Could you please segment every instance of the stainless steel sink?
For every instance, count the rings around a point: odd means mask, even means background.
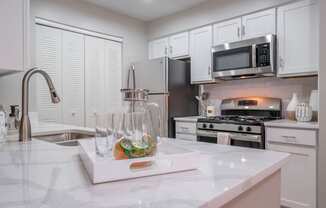
[[[67,146],[78,146],[78,140],[81,139],[91,138],[95,136],[95,133],[87,132],[82,132],[84,133],[78,132],[63,132],[65,133],[55,134],[51,134],[43,135],[33,136],[33,138],[49,142],[54,143],[58,145]]]

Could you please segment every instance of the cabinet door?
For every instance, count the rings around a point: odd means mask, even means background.
[[[189,54],[189,34],[188,32],[184,32],[184,33],[177,34],[170,37],[169,38],[169,56],[172,58],[182,57],[190,55]]]
[[[168,38],[163,38],[161,39],[155,40],[150,42],[149,45],[149,59],[152,59],[164,57],[168,55]]]
[[[0,39],[0,74],[5,73],[13,71],[24,71],[24,64],[27,46],[27,26],[29,5],[29,1],[23,0],[2,0],[0,3],[0,24],[1,28]]]
[[[278,66],[279,70],[278,72],[279,76],[292,76],[316,74],[318,70],[319,54],[318,37],[319,39],[318,24],[318,9],[317,5],[314,1],[306,0],[283,6],[278,9],[278,30],[277,34],[278,40]]]
[[[256,13],[242,17],[242,23],[243,27],[242,32],[243,34],[242,39],[247,39],[262,36],[269,34],[275,34],[276,32],[276,9],[271,9],[269,10],[268,10]]]
[[[236,18],[238,19],[234,19],[215,24],[213,27],[214,27],[214,45],[217,45],[225,43],[237,41],[241,40],[241,18]]]
[[[191,31],[190,34],[190,54],[192,62],[191,65],[191,82],[193,83],[208,82],[212,81],[211,62],[211,58],[212,36],[212,26],[207,26]]]
[[[113,112],[118,109],[122,105],[121,100],[122,100],[120,91],[122,87],[122,47],[121,43],[114,42],[112,41],[104,40],[105,54],[105,59],[104,57],[105,63],[105,111],[108,112]]]
[[[105,83],[105,53],[104,40],[95,37],[85,36],[85,92],[86,126],[89,127],[95,127],[95,121],[96,115],[105,112],[105,96],[107,96],[105,89],[106,84]]]
[[[62,31],[58,29],[37,25],[36,28],[36,63],[39,68],[47,72],[51,78],[53,82],[59,96],[62,96],[62,70],[61,72],[62,64]],[[38,75],[37,80],[36,94],[39,117],[40,121],[55,122],[62,123],[62,103],[54,104],[51,101],[47,84],[43,77],[39,76]]]
[[[80,34],[64,31],[62,31],[62,69],[63,77],[62,75],[63,93],[62,97],[63,113],[63,123],[68,124],[80,126],[84,126],[84,61],[84,36]]]
[[[272,142],[268,142],[267,148],[274,151],[286,152],[291,154],[290,159],[287,163],[282,169],[281,204],[286,207],[303,208],[316,208],[316,149],[308,147],[276,143]]]

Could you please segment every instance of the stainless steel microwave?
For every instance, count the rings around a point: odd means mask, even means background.
[[[223,79],[236,79],[256,77],[265,76],[275,76],[276,72],[276,35],[267,35],[265,36],[251,39],[235,42],[222,44],[212,48],[212,68],[214,78]]]

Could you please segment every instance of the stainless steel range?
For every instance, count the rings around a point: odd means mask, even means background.
[[[261,149],[265,149],[265,141],[264,122],[267,121],[281,118],[281,99],[264,97],[247,97],[243,98],[235,98],[223,100],[221,106],[221,116],[204,118],[198,119],[197,126],[197,140],[202,142],[217,143],[217,132],[226,132],[230,134],[231,141],[231,145],[248,147]]]

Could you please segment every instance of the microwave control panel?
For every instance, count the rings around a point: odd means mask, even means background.
[[[265,44],[260,44],[256,46],[256,61],[257,67],[262,67],[269,66],[271,65],[270,54],[270,44],[268,43],[263,43]]]

